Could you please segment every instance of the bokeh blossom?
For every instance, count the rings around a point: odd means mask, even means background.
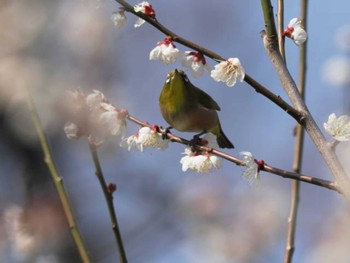
[[[118,11],[114,12],[111,17],[111,19],[114,25],[118,27],[121,27],[125,25],[127,21],[127,18],[125,14],[125,9],[121,7]]]
[[[94,91],[86,96],[81,92],[75,91],[68,92],[71,97],[70,102],[74,104],[69,107],[75,109],[70,115],[71,120],[67,121],[64,127],[64,131],[68,139],[78,139],[84,135],[88,138],[89,142],[97,147],[101,145],[106,137],[110,135],[124,137],[126,130],[126,123],[125,119],[127,115],[127,111],[124,109],[117,109],[112,103],[108,101],[103,93],[97,90],[92,90]]]

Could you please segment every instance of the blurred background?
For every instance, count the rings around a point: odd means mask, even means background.
[[[71,141],[66,138],[62,128],[68,117],[63,114],[65,90],[79,88],[89,94],[94,88],[102,91],[117,107],[129,109],[130,114],[150,123],[166,126],[158,108],[158,97],[169,70],[182,67],[179,63],[166,66],[158,61],[148,61],[149,53],[164,36],[147,23],[136,30],[133,25],[137,18],[127,13],[128,23],[122,28],[114,27],[110,17],[120,6],[114,1],[75,0],[49,1],[42,0],[22,1],[1,0],[0,5],[0,216],[0,262],[30,262],[51,263],[80,261],[65,220],[57,194],[43,161],[42,153],[25,103],[25,88],[30,89],[51,144],[54,155],[72,204],[82,234],[94,262],[102,263],[117,262],[118,254],[104,198],[97,180],[86,140]],[[165,152],[147,148],[142,154],[119,147],[119,138],[98,149],[106,179],[117,184],[114,200],[129,262],[136,263],[191,262],[212,263],[248,262],[253,263],[281,262],[284,253],[291,181],[262,172],[260,187],[250,187],[242,177],[242,168],[225,161],[222,168],[206,174],[182,172],[180,162],[184,146],[172,143]],[[154,1],[152,3],[159,21],[180,35],[218,53],[224,57],[238,57],[249,75],[288,101],[270,62],[265,53],[259,33],[264,27],[260,3],[256,1]],[[309,108],[321,128],[330,113],[350,114],[350,36],[349,1],[337,0],[328,4],[310,0],[308,27],[308,61],[306,95]],[[235,156],[241,151],[249,151],[269,164],[287,170],[292,170],[294,140],[293,136],[294,120],[243,82],[230,89],[224,84],[215,82],[207,75],[191,81],[210,94],[221,106],[220,118],[224,131],[237,148],[226,152]],[[297,226],[294,262],[349,262],[348,249],[350,245],[350,208],[342,196],[329,190],[302,183]],[[306,135],[302,173],[330,180],[332,177],[312,143]],[[298,47],[287,38],[286,45],[288,67],[297,80],[298,66]],[[285,24],[299,13],[299,1],[286,1]],[[348,171],[350,148],[348,142],[338,147],[339,155]],[[134,134],[139,126],[128,122],[128,135]],[[174,133],[190,139],[192,134]],[[180,51],[187,51],[185,47],[177,45]],[[216,62],[208,60],[212,68]]]

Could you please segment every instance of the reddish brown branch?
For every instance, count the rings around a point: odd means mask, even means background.
[[[310,176],[288,171],[273,167],[269,165],[265,163],[258,168],[263,171],[280,176],[284,178],[288,178],[319,186],[342,193],[334,182]],[[237,165],[243,165],[243,161],[226,153],[219,151],[219,150],[197,145],[199,149],[210,152],[215,155],[227,160]],[[179,143],[187,145],[191,142],[183,138],[177,136],[171,133],[167,133],[167,136],[170,141]],[[127,115],[127,119],[141,126],[153,127],[148,123],[140,120],[130,115]],[[160,127],[160,131],[163,132],[166,130]]]

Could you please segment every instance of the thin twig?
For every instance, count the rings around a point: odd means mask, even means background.
[[[255,89],[255,91],[259,93],[264,95],[267,98],[273,102],[286,112],[288,114],[294,118],[298,123],[302,124],[304,120],[304,119],[303,115],[292,107],[279,96],[276,95],[256,81],[247,74],[245,74],[245,78],[244,79],[251,87]]]
[[[259,166],[260,171],[264,171],[280,176],[284,178],[288,178],[323,187],[341,193],[337,186],[334,182],[310,176],[288,171],[277,168],[271,166],[265,163],[260,168]],[[242,160],[238,158],[232,156],[216,149],[211,148],[197,145],[196,147],[204,151],[206,151],[216,155],[239,166],[244,165]],[[177,136],[171,133],[166,133],[167,137],[170,141],[175,142],[186,145],[190,145],[190,141],[183,138]],[[152,127],[148,122],[144,122],[130,115],[127,115],[127,119],[141,126]],[[165,132],[166,129],[160,128],[160,132]]]
[[[290,99],[294,107],[304,115],[305,119],[303,125],[313,142],[321,154],[331,172],[335,178],[338,185],[347,200],[350,201],[350,180],[346,174],[333,148],[330,147],[326,139],[310,113],[297,87],[280,54],[278,47],[278,42],[276,36],[271,35],[264,31],[262,31],[261,35],[264,43],[265,49],[280,79],[282,86]],[[269,20],[274,21],[274,15],[270,12],[266,14],[266,10],[263,8],[265,20]],[[263,2],[267,2],[271,6],[270,0],[260,0]]]
[[[114,208],[113,199],[112,193],[108,190],[106,182],[104,177],[103,174],[98,155],[96,147],[90,143],[89,144],[90,150],[95,167],[96,170],[95,173],[97,177],[101,187],[104,194],[105,199],[107,203],[109,213],[112,226],[112,228],[116,241],[118,247],[119,255],[119,262],[122,263],[127,263],[127,259],[122,239],[121,234],[118,223],[117,218],[116,212]]]
[[[84,243],[77,224],[68,196],[63,184],[63,180],[59,172],[52,155],[50,147],[48,142],[47,137],[43,129],[40,119],[29,90],[26,90],[26,97],[29,111],[31,115],[32,121],[41,145],[42,150],[44,155],[44,161],[49,171],[51,177],[59,196],[63,209],[64,213],[70,229],[71,234],[75,243],[82,261],[82,262],[87,263],[91,262],[89,254],[87,249]]]
[[[157,19],[150,17],[146,15],[141,12],[135,12],[134,7],[129,4],[125,1],[121,0],[114,0],[124,7],[126,11],[130,12],[139,17],[143,19],[167,36],[171,36],[172,40],[199,52],[216,61],[222,61],[226,59],[210,50],[201,46],[182,37],[170,30],[160,23]],[[256,91],[264,96],[281,108],[291,116],[300,124],[303,120],[303,115],[279,96],[272,93],[271,91],[255,80],[246,73],[244,80],[247,83],[256,90]]]
[[[288,230],[286,248],[284,260],[284,263],[291,263],[294,254],[295,248],[295,238],[297,218],[298,207],[300,196],[300,181],[292,181],[291,190],[291,195],[290,212],[288,220]],[[304,134],[305,136],[304,128],[300,125],[296,125],[296,140],[295,145],[294,158],[293,171],[297,173],[301,173],[302,160],[304,141]],[[306,69],[307,58],[306,47],[306,42],[300,46],[299,57],[299,78],[298,83],[299,91],[303,100],[305,100]],[[301,14],[300,18],[304,23],[304,27],[306,30],[307,8],[307,0],[301,0]]]

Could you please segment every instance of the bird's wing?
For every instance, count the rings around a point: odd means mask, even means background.
[[[212,97],[202,90],[192,85],[194,93],[195,93],[198,100],[198,103],[202,105],[204,107],[209,109],[213,109],[219,111],[220,111],[220,108],[216,101],[214,101],[214,99]]]

